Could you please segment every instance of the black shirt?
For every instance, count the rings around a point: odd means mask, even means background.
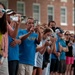
[[[66,44],[68,47],[68,50],[70,51],[66,52],[66,56],[73,57],[73,52],[72,54],[73,49],[72,45],[70,46],[69,47],[68,44],[70,41],[66,41]]]

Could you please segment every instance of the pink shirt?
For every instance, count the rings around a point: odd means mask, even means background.
[[[2,42],[3,40],[2,45],[3,50],[4,48],[3,52],[3,56],[6,57],[8,56],[8,33],[11,37],[11,35],[13,31],[12,27],[9,25],[7,25],[7,32],[3,35],[3,39]]]

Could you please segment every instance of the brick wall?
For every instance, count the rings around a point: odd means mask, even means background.
[[[54,7],[54,20],[55,20],[57,25],[61,27],[65,30],[73,30],[74,28],[72,25],[72,16],[74,4],[73,4],[72,0],[67,0],[67,2],[66,3],[62,2],[59,0],[21,0],[19,1],[24,1],[25,2],[25,6],[26,16],[29,16],[27,17],[32,16],[33,16],[33,8],[32,10],[33,6],[33,3],[39,3],[40,5],[40,7],[41,11],[40,9],[41,13],[40,11],[41,18],[40,16],[41,22],[42,23],[47,23],[48,19],[47,14],[47,6],[49,5],[53,5]],[[60,7],[62,6],[66,6],[67,8],[67,26],[61,26],[60,23]],[[17,6],[16,4],[17,0],[10,0],[8,1],[9,5],[9,8],[14,9],[16,12],[17,8],[16,10]],[[25,25],[22,25],[23,29],[24,27],[23,26]]]

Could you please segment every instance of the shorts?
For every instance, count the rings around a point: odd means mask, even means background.
[[[51,72],[58,72],[59,66],[59,60],[57,59],[51,59],[50,71]]]
[[[75,68],[75,61],[74,59],[74,64],[72,64],[72,67]]]
[[[0,65],[0,75],[9,75],[8,68],[8,58],[4,58],[2,65]]]
[[[19,64],[18,75],[32,75],[33,70],[33,66],[25,64]]]
[[[42,68],[43,60],[43,55],[39,52],[37,52],[35,56],[35,65],[33,66],[37,67]]]
[[[65,73],[66,69],[66,61],[64,60],[60,60],[59,63],[59,71],[57,72],[61,73]]]
[[[47,67],[48,63],[47,61],[43,61],[42,68],[42,70]]]
[[[66,60],[66,64],[74,64],[74,57],[68,57],[67,55]]]

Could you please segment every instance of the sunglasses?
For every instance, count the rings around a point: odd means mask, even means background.
[[[70,34],[65,34],[66,36],[70,36]]]
[[[28,24],[34,24],[34,22],[28,22]]]
[[[70,36],[73,37],[75,36]]]
[[[3,13],[7,11],[6,10],[1,8],[0,7],[0,11]]]

